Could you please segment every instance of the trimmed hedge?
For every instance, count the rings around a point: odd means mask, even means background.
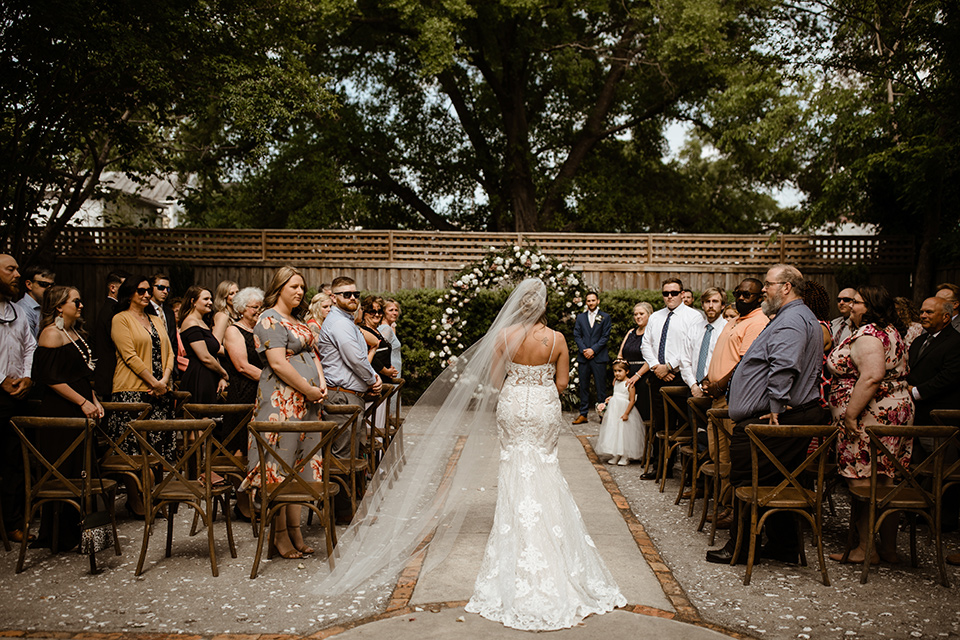
[[[442,344],[437,341],[437,329],[430,329],[439,322],[443,309],[443,289],[420,289],[378,294],[396,299],[402,309],[396,332],[402,344],[403,373],[406,383],[403,394],[405,404],[414,402],[442,370],[440,357],[429,357],[432,351],[435,355]],[[611,359],[615,358],[622,340],[627,331],[634,326],[632,311],[636,303],[643,301],[649,302],[655,310],[663,307],[663,301],[659,291],[643,290],[619,290],[600,293],[600,308],[611,316],[613,323],[608,347]],[[463,328],[462,347],[450,345],[455,355],[460,353],[484,335],[509,294],[509,290],[481,291],[474,301],[462,310],[462,318],[468,323]],[[575,358],[577,350],[573,341],[573,322],[565,301],[551,298],[548,305],[548,325],[566,335],[571,358]],[[574,400],[578,390],[572,389],[563,400],[568,407]],[[577,375],[574,368],[571,372],[572,379]]]

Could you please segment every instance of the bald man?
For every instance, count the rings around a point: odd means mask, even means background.
[[[960,334],[952,327],[953,302],[941,297],[931,297],[924,301],[920,309],[921,324],[925,331],[913,341],[909,351],[910,372],[907,378],[911,394],[916,404],[915,425],[931,425],[930,411],[937,409],[960,409]]]
[[[936,297],[949,301],[952,305],[951,320],[952,325],[955,330],[960,331],[960,287],[950,283],[942,283],[937,286]]]
[[[856,294],[856,290],[852,288],[845,288],[838,293],[837,301],[837,305],[840,315],[832,320],[830,324],[830,331],[833,341],[833,345],[837,345],[852,334],[852,327],[849,319],[853,301]]]

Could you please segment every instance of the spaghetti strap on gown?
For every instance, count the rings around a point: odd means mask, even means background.
[[[500,462],[495,517],[474,591],[466,610],[519,630],[552,630],[572,627],[592,613],[602,614],[627,603],[587,532],[578,508],[559,467],[557,449],[562,420],[561,407],[555,383],[555,364],[527,365],[507,362],[506,376],[497,407],[497,424],[500,447]]]

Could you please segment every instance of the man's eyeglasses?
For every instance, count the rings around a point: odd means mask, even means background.
[[[33,283],[41,288],[45,289],[53,285],[55,283],[51,281],[34,280]]]
[[[9,324],[15,322],[18,318],[17,305],[11,303],[7,303],[6,308],[12,311],[13,317],[11,318],[0,318],[0,325],[4,325]]]
[[[680,296],[682,292],[680,291],[662,291],[662,296],[665,297],[673,297]]]
[[[148,294],[150,292],[150,288],[149,287],[143,288],[145,287],[139,287],[136,289],[136,293],[141,296]]]
[[[160,291],[166,291],[170,289],[169,285],[165,285],[157,284],[153,287]]]
[[[845,303],[849,304],[854,302],[854,298],[850,297],[838,297],[837,300],[838,303]]]
[[[785,282],[774,282],[766,281],[762,284],[764,288],[771,288],[776,285],[782,285],[787,283]]]
[[[733,298],[751,298],[759,294],[751,292],[748,291],[736,290],[732,292]]]
[[[352,298],[359,299],[361,294],[357,291],[343,291],[341,292],[334,292],[334,295],[338,295],[348,299]]]

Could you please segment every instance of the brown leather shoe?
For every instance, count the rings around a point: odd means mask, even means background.
[[[687,489],[682,493],[681,498],[683,500],[687,500],[691,499],[692,494],[692,490],[691,489]],[[698,498],[700,497],[699,490],[696,494]]]
[[[20,529],[15,529],[10,531],[8,537],[13,542],[19,543],[23,542],[24,536],[24,532]],[[30,534],[28,538],[28,542],[32,542],[36,540],[36,536],[34,534]]]
[[[719,530],[723,530],[728,529],[731,527],[733,520],[733,515],[732,511],[723,517],[719,517],[715,527]]]
[[[719,511],[718,516],[718,522],[722,520],[727,517],[732,517],[732,510],[728,508],[724,508]],[[713,512],[707,514],[706,522],[713,522]]]
[[[949,554],[945,559],[946,563],[952,565],[956,566],[960,566],[960,553]]]
[[[576,419],[573,420],[572,424],[576,425],[583,424],[588,422],[588,418],[587,417],[583,415],[579,415]]]

